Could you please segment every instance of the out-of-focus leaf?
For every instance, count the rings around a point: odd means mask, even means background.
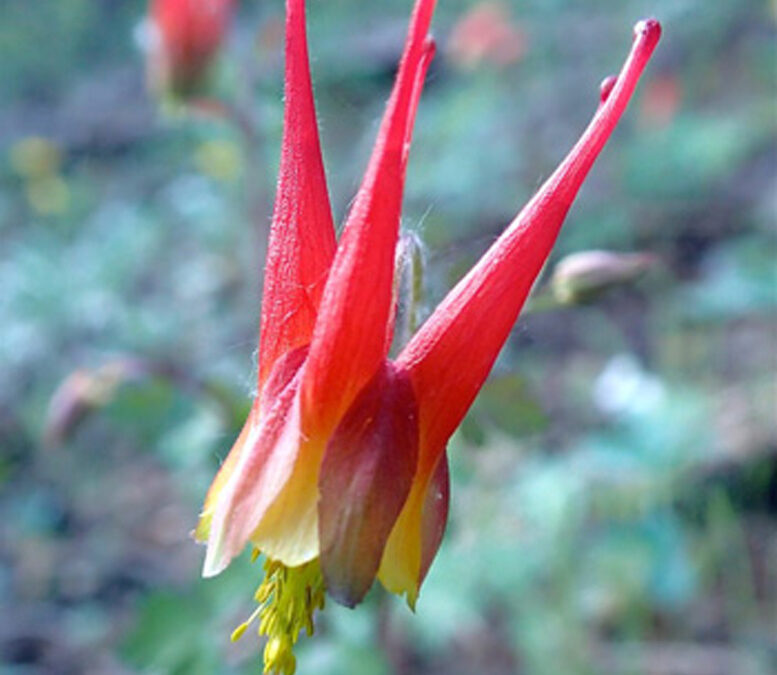
[[[504,375],[490,378],[480,393],[473,415],[489,421],[499,429],[513,436],[519,437],[539,432],[546,428],[549,421],[538,401],[533,398],[525,380],[520,375]]]
[[[762,116],[752,114],[739,119],[730,117],[704,117],[697,115],[678,116],[672,125],[661,129],[643,131],[631,146],[627,160],[626,175],[629,187],[636,193],[654,197],[700,196],[716,182],[733,171],[749,155],[768,129]]]
[[[223,673],[234,672],[223,665],[227,662],[225,655],[230,646],[229,631],[235,626],[221,625],[228,610],[232,612],[243,597],[246,614],[251,612],[253,603],[251,585],[260,573],[260,567],[248,564],[247,557],[243,555],[229,572],[216,579],[205,581],[194,579],[193,585],[178,591],[161,591],[150,594],[142,601],[133,627],[123,642],[122,653],[127,662],[146,672],[205,675],[216,672]],[[253,632],[243,640],[256,638]]]
[[[764,246],[760,238],[750,236],[718,246],[707,255],[702,266],[702,276],[698,281],[688,284],[681,292],[678,299],[685,317],[706,321],[732,319],[754,313],[772,311],[777,305],[777,268],[774,263],[774,247]]]

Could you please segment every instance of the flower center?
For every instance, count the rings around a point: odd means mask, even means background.
[[[293,675],[297,666],[293,648],[303,628],[310,637],[314,632],[313,615],[315,610],[325,608],[325,585],[317,559],[296,567],[288,567],[278,561],[267,559],[264,565],[265,576],[254,596],[259,605],[251,616],[234,630],[231,637],[232,641],[240,639],[252,622],[259,616],[258,634],[267,636],[268,640],[264,650],[264,674],[269,675]],[[254,550],[254,560],[258,555],[258,550]]]

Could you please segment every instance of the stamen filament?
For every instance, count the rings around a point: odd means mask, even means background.
[[[325,607],[325,586],[317,559],[297,567],[288,567],[277,561],[268,559],[264,564],[265,578],[257,589],[254,596],[258,606],[248,620],[238,626],[232,633],[232,641],[239,640],[252,623],[259,617],[258,635],[269,637],[264,650],[264,674],[269,675],[293,675],[297,665],[292,649],[303,629],[309,637],[314,633],[313,613]]]
[[[231,641],[234,642],[238,641],[244,634],[250,625],[254,622],[261,611],[261,607],[257,607],[247,620],[235,628],[230,637]]]

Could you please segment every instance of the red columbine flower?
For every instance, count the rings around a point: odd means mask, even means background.
[[[447,519],[449,486],[446,444],[481,387],[551,249],[577,191],[621,115],[658,40],[660,25],[652,19],[637,24],[632,50],[619,76],[606,82],[595,117],[565,160],[475,267],[454,288],[394,360],[387,359],[394,318],[392,290],[404,178],[415,113],[434,46],[428,34],[435,0],[417,0],[396,81],[366,173],[337,245],[335,237],[320,150],[307,55],[304,0],[287,0],[286,39],[285,120],[277,199],[271,228],[262,307],[257,396],[244,428],[209,490],[196,536],[207,543],[204,575],[217,575],[249,544],[267,556],[267,576],[257,592],[260,632],[270,637],[264,656],[267,671],[292,672],[291,646],[303,626],[312,631],[311,612],[323,604],[324,592],[350,607],[360,602],[376,577],[392,592],[405,595],[411,607],[440,543]]]
[[[210,65],[220,46],[232,13],[234,0],[151,0],[150,17],[155,31],[153,44],[150,52],[149,75],[153,87],[159,91],[185,97],[194,93],[200,88]]]

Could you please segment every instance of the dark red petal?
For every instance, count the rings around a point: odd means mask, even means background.
[[[397,238],[408,148],[415,110],[433,46],[427,36],[435,0],[419,0],[416,4],[396,82],[383,119],[367,171],[350,213],[328,278],[315,328],[302,388],[303,424],[312,429],[332,429],[361,389],[373,376],[388,352],[388,323],[391,310],[395,247]]]
[[[660,25],[650,19],[637,25],[632,50],[616,82],[580,139],[558,168],[484,256],[447,296],[398,357],[397,362],[409,369],[419,401],[423,452],[442,453],[447,441],[470,406],[492,366],[539,272],[547,259],[565,217],[583,181],[623,112],[659,39]],[[432,461],[422,456],[420,461],[425,465]]]
[[[336,246],[330,205],[322,161],[309,67],[306,37],[304,0],[287,0],[285,102],[284,130],[276,200],[268,246],[262,306],[259,359],[259,386],[260,390],[278,357],[290,350],[309,343],[326,279]]]
[[[335,431],[326,448],[320,472],[319,531],[321,567],[329,594],[342,604],[352,607],[361,601],[372,584],[378,569],[386,542],[410,490],[416,466],[418,447],[417,404],[408,375],[385,361],[377,376],[362,390]]]

